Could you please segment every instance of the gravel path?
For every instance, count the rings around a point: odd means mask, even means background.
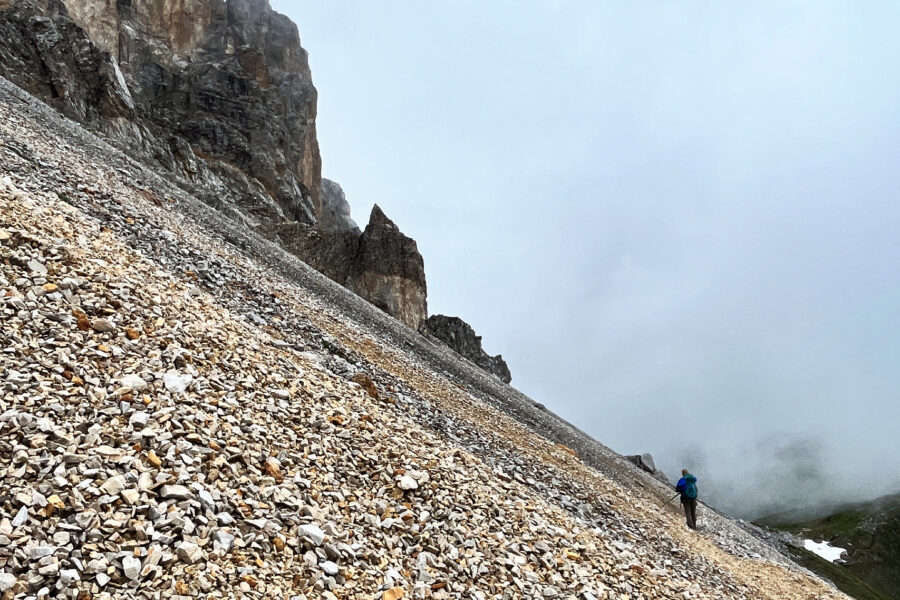
[[[0,79],[0,342],[0,593],[5,598],[584,598],[844,598],[726,518],[703,509],[701,534],[686,530],[675,506],[666,507],[667,488],[523,395],[409,329],[193,198],[185,183],[155,174]]]

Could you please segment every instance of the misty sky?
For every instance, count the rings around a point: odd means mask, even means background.
[[[489,353],[502,352],[512,371],[514,385],[621,453],[651,452],[671,477],[686,462],[700,477],[701,492],[723,508],[751,516],[785,502],[838,500],[900,491],[900,35],[900,4],[889,2],[482,2],[349,2],[272,0],[273,7],[297,21],[319,93],[318,128],[325,176],[340,182],[362,227],[375,201],[417,242],[426,264],[430,312],[462,316],[483,336]]]

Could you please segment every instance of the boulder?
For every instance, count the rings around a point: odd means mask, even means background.
[[[629,455],[625,457],[631,462],[649,473],[656,473],[656,467],[652,455],[648,453],[637,455]]]
[[[624,458],[646,472],[652,475],[663,483],[670,484],[667,477],[660,471],[656,469],[654,460],[650,452],[637,455],[625,455]]]

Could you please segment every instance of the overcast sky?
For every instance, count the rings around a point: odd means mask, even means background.
[[[362,227],[376,201],[418,245],[425,259],[430,312],[462,316],[483,336],[488,352],[504,354],[515,386],[619,452],[651,452],[671,477],[686,463],[699,476],[702,494],[727,509],[748,516],[776,508],[771,499],[798,502],[863,497],[900,490],[900,35],[900,4],[892,2],[555,2],[551,1],[351,2],[273,0],[273,6],[297,21],[319,93],[318,128],[325,176],[341,183]]]

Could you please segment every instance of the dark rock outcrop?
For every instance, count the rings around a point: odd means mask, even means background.
[[[423,260],[413,239],[404,235],[394,223],[375,204],[368,224],[359,240],[359,249],[350,271],[346,286],[379,308],[415,329],[421,328],[427,317],[427,292]]]
[[[419,329],[427,317],[426,285],[423,260],[414,240],[404,235],[377,205],[373,208],[367,228],[360,234],[358,229],[328,230],[321,227],[308,227],[294,224],[283,227],[279,234],[284,245],[305,262],[328,277],[349,289],[412,328]]]
[[[667,477],[655,467],[654,459],[650,453],[645,453],[637,455],[626,455],[623,457],[644,471],[652,475],[660,481],[668,485],[670,483]]]
[[[476,335],[471,326],[460,318],[441,315],[433,315],[426,320],[426,330],[463,357],[468,359],[484,370],[494,375],[507,384],[511,382],[511,375],[507,365],[501,355],[493,356],[488,355],[482,347],[481,336]]]
[[[655,463],[651,454],[647,453],[634,455],[626,455],[625,458],[643,470],[651,474],[656,473]]]

